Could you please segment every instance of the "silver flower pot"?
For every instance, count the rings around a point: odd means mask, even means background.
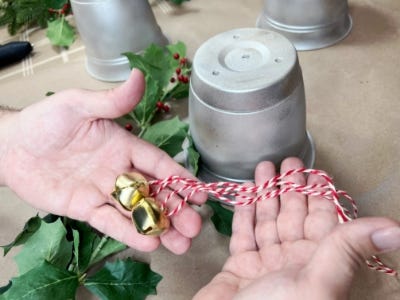
[[[164,45],[168,42],[157,23],[152,10],[147,0],[71,0],[71,4],[78,30],[85,46],[87,59],[86,64],[87,70],[91,75],[97,79],[107,81],[122,81],[128,78],[130,71],[128,60],[120,54],[127,52],[139,52],[143,50],[152,43]]]
[[[348,5],[347,0],[264,0],[263,11],[257,21],[256,27],[277,31],[287,37],[295,46],[297,50],[309,50],[323,48],[334,44],[346,37],[350,33],[352,25],[352,21],[348,11]]]
[[[269,160],[279,164],[286,156],[297,156],[303,159],[308,167],[313,166],[315,151],[311,137],[306,130],[306,115],[305,96],[302,75],[295,48],[284,36],[268,30],[253,28],[243,28],[222,33],[211,38],[198,48],[194,56],[189,98],[189,116],[190,128],[194,143],[201,156],[199,177],[206,182],[223,180],[241,182],[253,179],[255,167],[260,161]]]

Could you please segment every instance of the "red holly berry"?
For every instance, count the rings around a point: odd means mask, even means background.
[[[170,106],[168,104],[164,104],[163,108],[164,112],[168,113],[170,110]]]
[[[157,109],[162,109],[164,105],[163,102],[159,101],[157,101],[156,105]]]
[[[170,80],[171,83],[173,83],[177,80],[173,77],[171,77]]]
[[[178,73],[178,76],[181,72],[181,68],[176,68],[176,70],[175,71],[177,75]]]
[[[185,75],[180,74],[179,76],[178,74],[178,81],[183,82],[184,78],[183,80],[184,76]]]
[[[178,60],[180,57],[179,53],[174,53],[173,56],[174,59]]]
[[[187,76],[183,76],[182,81],[184,83],[189,83],[189,78]]]
[[[180,63],[181,65],[185,65],[187,62],[187,58],[184,57],[180,59]]]
[[[66,14],[68,11],[70,7],[69,3],[65,3],[67,4],[64,4],[60,12],[60,14]]]
[[[125,129],[129,131],[132,131],[133,127],[130,123],[126,123],[125,125]]]

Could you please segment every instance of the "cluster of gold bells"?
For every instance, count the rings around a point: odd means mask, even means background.
[[[158,236],[160,235],[169,228],[170,223],[169,219],[154,198],[150,196],[150,188],[146,179],[139,173],[132,172],[130,173],[126,173],[118,176],[115,183],[115,188],[111,195],[125,209],[131,212],[131,218],[137,230],[140,234]]]

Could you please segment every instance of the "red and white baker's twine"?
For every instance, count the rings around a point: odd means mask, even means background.
[[[205,183],[192,179],[184,178],[177,176],[172,176],[162,180],[152,180],[149,183],[152,188],[152,196],[154,197],[164,190],[168,190],[167,195],[161,204],[162,208],[169,217],[178,213],[194,194],[201,192],[207,193],[222,202],[229,205],[238,205],[242,206],[254,204],[255,202],[262,201],[277,197],[288,192],[295,192],[304,194],[308,196],[318,196],[334,203],[337,213],[339,222],[343,223],[351,221],[357,217],[357,207],[355,202],[345,191],[336,189],[331,178],[324,172],[319,170],[302,168],[290,170],[282,174],[277,175],[259,186],[245,186],[239,183],[225,182],[219,182]],[[324,179],[325,183],[306,185],[297,184],[293,182],[286,180],[288,176],[299,173],[319,175]],[[373,256],[369,259],[365,261],[368,267],[379,272],[395,276],[398,273],[393,269],[387,266],[376,256]],[[180,202],[174,209],[170,210],[166,209],[168,201],[175,195],[184,195]],[[345,200],[350,208],[344,207],[339,200]]]

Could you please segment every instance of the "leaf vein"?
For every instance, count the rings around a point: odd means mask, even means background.
[[[24,298],[29,296],[33,293],[40,290],[48,287],[54,285],[62,283],[64,281],[72,280],[73,279],[77,277],[75,276],[71,276],[69,277],[63,278],[63,279],[52,282],[53,283],[46,284],[37,288],[33,289],[27,293],[22,296],[21,298]]]

